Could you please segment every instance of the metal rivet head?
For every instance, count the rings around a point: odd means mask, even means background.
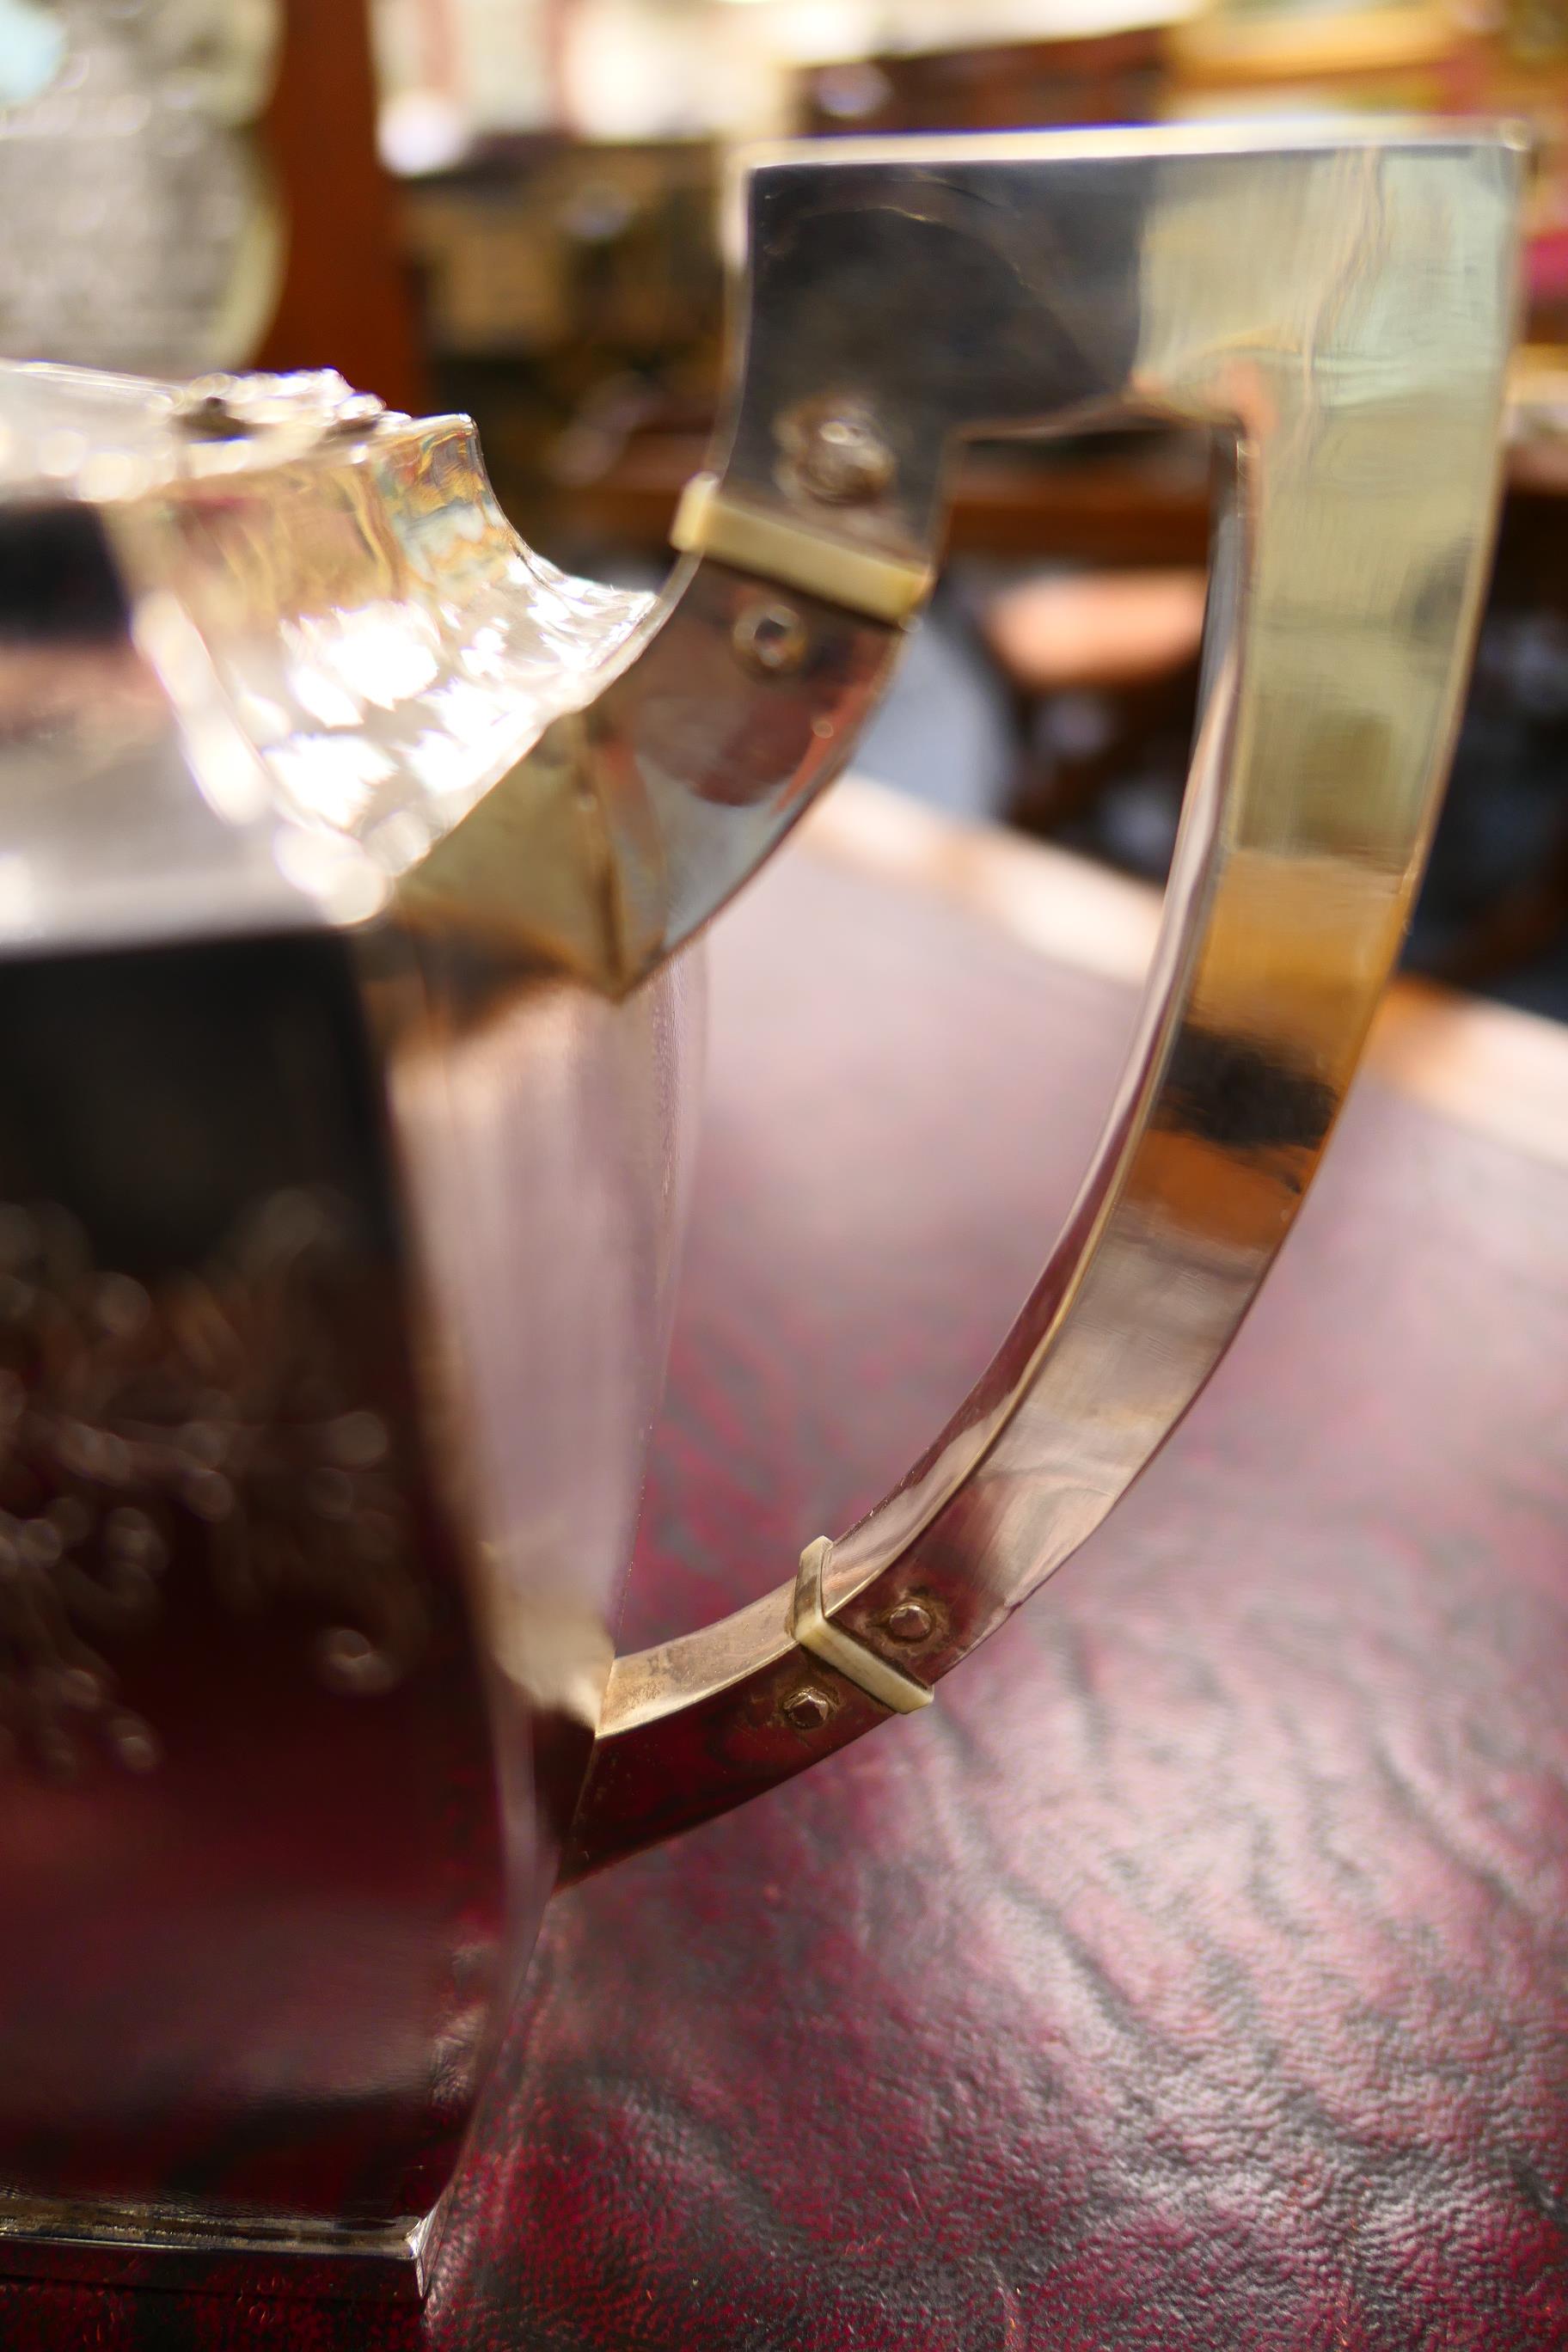
[[[732,649],[742,666],[757,675],[772,677],[790,676],[801,669],[809,646],[806,627],[796,609],[780,600],[750,605],[735,622],[731,635]]]
[[[189,437],[226,439],[247,437],[253,429],[251,424],[236,411],[234,402],[239,381],[232,376],[216,374],[196,378],[176,394],[174,414],[177,425]]]
[[[338,403],[328,419],[329,429],[336,433],[354,432],[377,424],[386,413],[384,402],[376,394],[365,393],[351,393]]]
[[[891,485],[897,469],[893,453],[869,414],[860,407],[826,402],[808,402],[790,411],[781,419],[776,432],[791,483],[823,503],[844,505],[866,504],[881,496]]]
[[[205,406],[216,402],[226,404],[240,388],[242,379],[235,373],[213,372],[193,378],[176,391],[176,406]]]
[[[784,1702],[782,1712],[785,1720],[798,1732],[808,1733],[822,1729],[834,1711],[833,1703],[826,1693],[816,1685],[806,1685],[799,1687]]]
[[[918,1601],[907,1600],[893,1606],[884,1621],[887,1633],[890,1639],[900,1643],[911,1644],[926,1641],[932,1630],[932,1620],[930,1610]]]

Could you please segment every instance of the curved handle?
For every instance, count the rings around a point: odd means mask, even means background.
[[[1218,1362],[1291,1223],[1320,1160],[1403,933],[1445,772],[1495,513],[1500,398],[1512,317],[1517,155],[1505,141],[1377,134],[1278,142],[1202,132],[845,146],[763,167],[750,182],[758,302],[728,469],[686,520],[710,561],[866,613],[927,568],[952,432],[1136,410],[1206,421],[1231,436],[1238,462],[1216,533],[1200,724],[1163,921],[1137,1035],[1112,1113],[1066,1231],[996,1359],[942,1435],[894,1493],[846,1537],[810,1545],[794,1579],[712,1628],[616,1662],[563,1873],[569,1878],[721,1811],[827,1754],[931,1689],[1082,1543],[1163,1443]],[[830,499],[835,452],[873,495]]]

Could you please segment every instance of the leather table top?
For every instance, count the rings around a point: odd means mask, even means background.
[[[1280,1265],[1226,1366],[1162,1457],[1083,1553],[916,1717],[902,1719],[757,1805],[557,1901],[426,2311],[0,2285],[0,2345],[143,2352],[247,2345],[423,2352],[1310,2352],[1562,2346],[1568,2336],[1568,1043],[1500,1013],[1479,1086],[1461,1070],[1468,1015],[1428,1005],[1387,1032]],[[985,851],[990,893],[923,879],[942,837],[854,800],[780,865],[714,934],[710,1097],[695,1221],[626,1636],[643,1643],[750,1597],[879,1496],[978,1371],[1072,1194],[1131,1017],[1117,948],[1054,961],[1031,938],[1086,929],[1065,863],[1020,848]]]

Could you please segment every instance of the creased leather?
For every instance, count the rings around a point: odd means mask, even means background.
[[[0,2343],[106,2352],[418,2347],[436,2352],[1455,2352],[1568,2342],[1568,1177],[1363,1081],[1290,1248],[1225,1368],[1173,1444],[1076,1561],[917,1718],[903,1719],[767,1801],[561,1898],[552,1913],[426,2312],[0,2284]],[[1039,961],[966,915],[797,855],[717,935],[712,1096],[672,1370],[626,1634],[647,1641],[745,1597],[877,1496],[978,1370],[1068,1198],[1131,1018],[1125,992]]]

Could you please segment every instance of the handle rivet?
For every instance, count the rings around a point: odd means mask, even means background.
[[[899,1643],[911,1644],[925,1641],[932,1631],[932,1622],[930,1611],[919,1601],[906,1600],[894,1606],[889,1612],[884,1622],[889,1637]]]
[[[808,649],[808,635],[804,621],[793,606],[780,601],[751,605],[736,619],[731,634],[731,648],[742,666],[761,676],[777,677],[792,675],[800,669]]]
[[[826,504],[851,506],[870,503],[890,488],[896,472],[894,455],[870,415],[861,409],[819,401],[802,403],[780,418],[776,436],[785,455],[785,480],[801,488],[812,498]]]
[[[826,1724],[833,1712],[833,1704],[826,1693],[816,1686],[806,1685],[799,1687],[784,1701],[782,1711],[785,1720],[796,1730],[805,1733],[819,1730]]]

